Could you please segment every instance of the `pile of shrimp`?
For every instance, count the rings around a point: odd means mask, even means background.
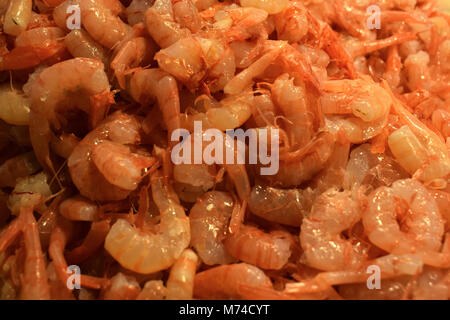
[[[450,13],[435,0],[0,0],[0,299],[301,299],[450,299]],[[261,164],[175,164],[171,159],[173,131],[182,128],[193,134],[195,120],[201,122],[203,129],[214,128],[224,133],[230,129],[279,130],[279,171],[274,175],[260,175]],[[375,15],[366,9],[375,4]]]

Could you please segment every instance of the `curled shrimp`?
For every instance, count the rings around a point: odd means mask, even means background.
[[[116,44],[122,40],[131,29],[131,27],[123,22],[110,8],[103,6],[99,0],[80,0],[81,20],[84,27],[91,36],[94,39],[102,45],[109,49],[113,48]]]
[[[13,1],[9,1],[9,5],[4,17],[3,28],[4,32],[11,35],[16,36],[25,31],[31,18],[32,6],[32,0],[17,0]]]
[[[134,117],[119,112],[112,115],[94,130],[89,133],[83,140],[79,142],[68,159],[68,166],[73,181],[82,195],[92,200],[105,201],[121,200],[126,198],[138,185],[144,176],[147,169],[153,166],[156,160],[148,155],[132,152],[126,144],[135,145],[141,141],[141,129],[139,121]]]
[[[147,69],[136,71],[133,75],[130,81],[130,93],[135,100],[145,105],[156,100],[163,115],[164,122],[170,138],[173,131],[180,128],[180,102],[177,84],[175,78],[169,74],[159,69]]]
[[[447,148],[442,140],[431,130],[420,121],[413,116],[398,99],[393,98],[395,111],[404,126],[393,132],[389,137],[388,141],[389,147],[397,160],[403,168],[411,174],[415,174],[420,169],[419,178],[423,181],[429,183],[437,182],[438,187],[442,183],[442,179],[450,173],[450,161]]]
[[[153,57],[157,50],[155,44],[151,41],[143,37],[137,37],[130,40],[123,44],[115,56],[112,60],[110,66],[119,82],[121,88],[125,88],[125,78],[124,76],[127,71],[133,68],[135,68],[141,65],[148,65],[152,62]]]
[[[227,251],[222,241],[226,234],[230,219],[233,211],[234,201],[232,197],[226,193],[218,191],[212,191],[206,193],[198,199],[190,211],[189,215],[191,230],[191,245],[194,247],[200,258],[204,263],[209,265],[222,264],[227,264],[234,261],[233,257]]]
[[[252,189],[248,202],[249,210],[254,214],[269,221],[292,226],[300,226],[304,216],[308,214],[311,208],[314,197],[313,191],[309,188],[304,190],[298,189],[279,189],[262,185],[255,185]]]
[[[29,122],[30,106],[31,102],[29,98],[19,91],[13,90],[9,84],[4,84],[0,86],[0,118],[7,123],[15,125],[27,125]]]
[[[391,187],[381,187],[374,191],[370,196],[367,210],[363,213],[363,224],[370,241],[382,249],[395,254],[403,254],[414,253],[419,255],[425,264],[437,266],[448,265],[450,261],[450,255],[437,252],[440,248],[444,231],[444,222],[435,200],[425,187],[416,180],[407,179],[394,182]]]
[[[93,39],[87,32],[81,29],[78,30],[76,29],[67,34],[64,39],[64,43],[67,49],[73,57],[81,57],[101,60],[104,65],[109,65],[109,59],[106,50]]]
[[[154,40],[161,48],[165,48],[173,44],[179,40],[187,37],[191,35],[190,29],[182,28],[175,20],[173,12],[172,0],[156,0],[152,7],[145,12],[145,19],[148,31]]]
[[[274,231],[267,233],[253,226],[241,225],[238,231],[232,233],[225,238],[224,243],[225,247],[230,254],[242,261],[253,265],[263,269],[269,269],[278,270],[285,266],[291,254],[291,239],[289,234],[279,231]]]
[[[269,277],[260,269],[252,265],[244,263],[240,263],[238,264],[232,264],[216,267],[196,274],[194,288],[194,297],[202,299],[252,299],[252,296],[248,296],[244,288],[245,286],[252,287],[256,289],[261,288],[272,289],[272,283]]]
[[[192,114],[183,114],[181,117],[181,124],[183,128],[185,128],[191,132],[194,130],[194,123],[201,120],[203,129],[215,128],[224,131],[237,128],[243,125],[251,116],[251,109],[254,99],[252,92],[243,92],[243,93],[233,96],[226,97],[220,101],[217,107],[207,109],[206,112],[200,112]]]
[[[99,216],[99,208],[96,203],[79,195],[66,199],[59,204],[59,211],[61,215],[69,220],[78,221],[92,221],[96,220]]]
[[[188,300],[193,298],[194,281],[197,265],[198,258],[196,254],[191,249],[185,249],[181,254],[179,258],[175,262],[171,268],[169,277],[167,281],[167,294],[166,298],[169,300]]]
[[[178,202],[178,198],[169,185],[165,185],[160,173],[156,172],[152,176],[152,183],[151,181],[153,199],[160,212],[160,221],[158,233],[147,232],[137,229],[124,219],[119,219],[111,228],[105,240],[105,249],[124,267],[137,273],[148,274],[168,268],[178,259],[185,248],[189,245],[190,239],[190,234],[189,219],[185,214],[184,209]]]
[[[36,78],[31,80],[31,91],[30,138],[38,160],[44,165],[49,168],[53,168],[49,154],[49,144],[51,140],[51,126],[57,130],[61,129],[66,123],[64,119],[57,114],[73,109],[79,109],[86,113],[91,115],[91,125],[95,126],[94,119],[96,114],[105,114],[111,98],[109,90],[109,82],[102,65],[101,61],[85,58],[75,58],[54,65],[41,72]]]
[[[349,191],[340,192],[330,189],[315,200],[310,213],[303,221],[300,234],[300,242],[304,252],[304,260],[306,264],[316,269],[330,271],[349,269],[358,269],[361,265],[363,261],[363,253],[360,248],[342,237],[341,233],[355,225],[361,218],[360,211],[360,205],[356,195],[352,195]]]

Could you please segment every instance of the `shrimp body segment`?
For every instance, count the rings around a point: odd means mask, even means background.
[[[154,174],[152,184],[151,182],[153,198],[160,212],[161,218],[158,233],[150,233],[137,229],[124,219],[119,219],[111,228],[105,240],[105,249],[124,267],[135,272],[143,274],[148,274],[168,268],[178,259],[185,248],[189,245],[190,239],[190,232],[189,219],[185,214],[184,209],[178,202],[176,194],[171,190],[169,186],[164,185],[160,175]]]

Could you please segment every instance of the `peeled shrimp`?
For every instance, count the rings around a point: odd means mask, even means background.
[[[263,269],[270,269],[279,270],[286,264],[291,254],[290,246],[291,244],[291,239],[289,234],[278,231],[273,231],[269,233],[266,233],[255,227],[251,226],[241,225],[238,231],[227,236],[224,241],[225,247],[229,253],[240,260]]]
[[[249,210],[254,214],[269,221],[294,226],[300,226],[304,216],[308,214],[311,208],[314,196],[312,190],[308,188],[304,190],[298,189],[279,189],[267,186],[260,185],[256,185],[252,190],[248,203]]]
[[[53,167],[49,157],[49,143],[51,139],[51,126],[58,130],[65,124],[63,117],[57,117],[58,113],[73,109],[78,109],[90,115],[92,120],[99,114],[104,114],[109,103],[109,91],[109,82],[102,65],[101,61],[85,58],[76,58],[53,65],[41,72],[31,84],[31,96],[30,133],[31,141],[37,157],[40,162],[49,168]]]
[[[227,264],[233,262],[233,258],[226,249],[222,241],[226,234],[230,219],[233,211],[234,201],[232,197],[226,193],[218,191],[212,191],[205,194],[200,198],[197,201],[191,209],[189,215],[191,230],[191,245],[194,247],[200,258],[204,263],[209,265],[222,264]]]
[[[97,0],[80,0],[81,20],[84,27],[91,36],[94,39],[102,45],[110,49],[114,47],[118,42],[122,40],[131,29],[131,27],[126,24],[110,9],[104,6]]]
[[[124,267],[138,273],[149,274],[170,267],[180,256],[182,252],[188,245],[190,241],[190,233],[189,220],[186,216],[183,208],[178,202],[178,198],[169,185],[165,185],[159,173],[155,173],[152,177],[152,190],[153,198],[160,212],[160,216],[159,233],[154,233],[142,232],[131,225],[125,219],[119,219],[112,227],[105,240],[105,249]]]
[[[88,134],[75,148],[68,159],[68,165],[72,179],[82,195],[92,200],[109,201],[125,199],[137,186],[144,176],[146,169],[150,168],[156,160],[148,155],[141,155],[133,152],[124,144],[137,145],[141,140],[141,128],[137,118],[119,112],[111,116],[95,129]]]
[[[4,17],[3,28],[4,32],[11,35],[16,36],[25,31],[27,27],[31,17],[32,7],[32,0],[12,0],[14,1],[9,1],[9,5]]]
[[[81,57],[101,60],[104,65],[108,65],[109,59],[105,50],[102,46],[95,42],[89,34],[85,30],[79,29],[81,30],[73,30],[65,36],[64,43],[66,45],[67,49],[72,55],[74,57]]]
[[[362,265],[363,255],[358,247],[353,245],[349,240],[342,238],[341,233],[354,225],[361,219],[360,212],[360,207],[358,199],[348,191],[341,192],[331,189],[320,196],[315,200],[310,213],[303,221],[300,234],[300,242],[304,251],[304,259],[306,264],[314,268],[321,270],[331,271],[347,269],[357,269]]]
[[[252,297],[247,295],[244,290],[244,287],[252,287],[257,291],[259,288],[264,289],[272,289],[272,284],[270,278],[265,275],[263,271],[256,267],[245,263],[241,263],[239,264],[233,264],[216,267],[196,274],[194,288],[194,297],[201,299],[252,299]]]
[[[167,300],[187,300],[192,299],[193,295],[194,285],[194,278],[195,276],[198,258],[196,254],[190,249],[187,249],[182,252],[180,256],[174,264],[171,269],[169,277],[167,281]]]
[[[364,227],[371,242],[386,251],[396,254],[418,253],[422,258],[424,263],[437,266],[450,264],[450,255],[438,253],[444,232],[444,221],[435,200],[425,187],[416,180],[407,179],[394,182],[391,187],[380,187],[370,195],[368,207],[363,216]]]
[[[189,29],[183,28],[175,21],[173,13],[172,0],[156,0],[152,7],[145,12],[145,19],[148,31],[156,43],[163,49],[171,45],[180,39],[188,37],[191,33]]]

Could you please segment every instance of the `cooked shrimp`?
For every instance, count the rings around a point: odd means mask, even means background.
[[[113,48],[118,42],[122,40],[131,29],[131,27],[126,24],[110,9],[103,6],[99,0],[80,0],[81,20],[84,27],[91,37],[99,43],[109,49]]]
[[[288,123],[287,126],[290,139],[290,145],[293,147],[303,147],[310,141],[314,131],[313,124],[313,113],[308,104],[308,100],[306,96],[306,90],[302,87],[294,85],[294,79],[290,78],[288,74],[284,74],[275,81],[271,89],[273,100],[282,111]]]
[[[137,296],[138,296],[140,292],[140,288],[139,284],[134,277],[125,275],[119,272],[113,277],[111,279],[110,283],[108,287],[103,289],[101,294],[105,300],[135,300]]]
[[[33,208],[24,206],[20,210],[20,216],[14,220],[2,234],[0,238],[0,253],[4,251],[20,233],[23,233],[25,246],[25,252],[24,273],[21,282],[22,285],[20,295],[22,299],[28,299],[33,300],[42,299],[46,300],[50,299],[50,289],[45,264],[46,262],[42,252],[37,224],[33,214]]]
[[[416,180],[407,179],[394,182],[391,187],[380,187],[371,194],[368,207],[363,216],[364,227],[371,242],[386,251],[396,254],[418,253],[425,263],[438,266],[450,264],[450,255],[437,252],[440,248],[444,231],[444,221],[440,213],[435,200],[424,186]]]
[[[28,125],[30,118],[30,108],[31,102],[29,98],[19,91],[13,90],[9,84],[4,84],[0,86],[0,119],[7,123],[19,126]]]
[[[291,244],[290,234],[277,231],[266,233],[255,227],[251,226],[241,225],[238,232],[228,235],[224,241],[225,247],[229,253],[240,260],[263,269],[268,269],[279,270],[286,264],[291,254],[290,246]]]
[[[97,205],[93,202],[83,197],[78,195],[67,199],[62,202],[59,207],[59,211],[61,215],[69,220],[78,221],[94,221],[99,215],[99,209]]]
[[[18,35],[15,40],[15,46],[18,47],[34,46],[38,45],[43,42],[63,38],[65,34],[64,30],[57,27],[40,27],[25,31]]]
[[[108,80],[103,68],[101,61],[85,58],[75,58],[57,64],[47,68],[39,74],[35,80],[32,80],[30,92],[32,101],[30,119],[30,135],[34,150],[39,161],[48,168],[53,168],[49,155],[49,143],[51,139],[51,126],[58,130],[64,125],[66,120],[61,117],[58,117],[58,113],[63,113],[72,109],[78,109],[88,114],[103,113],[104,115],[110,101],[103,98],[110,96]]]
[[[9,5],[4,17],[3,27],[4,33],[11,35],[16,36],[25,31],[27,27],[31,17],[32,7],[32,0],[15,0],[13,1],[9,1]]]
[[[119,112],[112,115],[82,140],[76,147],[68,159],[68,165],[72,179],[82,195],[94,201],[112,201],[125,199],[137,186],[144,176],[147,169],[155,163],[155,159],[147,155],[141,155],[133,152],[124,144],[137,145],[141,140],[141,127],[137,118]]]
[[[311,208],[314,197],[313,191],[309,188],[304,190],[298,189],[279,189],[267,186],[260,185],[256,185],[252,190],[248,203],[249,210],[254,214],[269,221],[294,226],[300,226],[304,216],[308,214]]]
[[[289,1],[285,7],[283,11],[274,16],[275,23],[275,27],[277,31],[278,39],[282,40],[286,40],[292,43],[297,43],[307,34],[308,30],[308,23],[309,23],[305,7],[298,1]]]
[[[247,296],[244,290],[245,286],[264,289],[272,289],[272,283],[269,277],[265,275],[263,271],[256,267],[245,263],[238,264],[232,264],[216,267],[196,274],[194,288],[194,297],[201,299],[252,299],[252,296]]]
[[[128,41],[122,46],[113,59],[110,66],[112,70],[114,70],[115,75],[121,87],[121,88],[125,88],[125,80],[124,76],[128,70],[135,68],[141,65],[144,66],[150,64],[156,51],[157,51],[156,46],[153,42],[143,37],[137,37]]]
[[[12,213],[18,213],[22,207],[35,207],[38,212],[45,208],[44,203],[52,194],[49,183],[50,178],[43,172],[40,173],[20,178],[17,179],[13,190],[8,199],[8,207]]]
[[[156,43],[163,49],[173,44],[183,38],[190,36],[191,34],[190,30],[186,28],[182,28],[175,20],[173,13],[172,0],[156,0],[152,7],[145,12],[145,19],[148,32]]]
[[[439,137],[409,112],[398,99],[394,98],[394,109],[405,126],[402,127],[390,135],[388,141],[390,149],[402,167],[413,175],[417,170],[421,170],[419,177],[422,181],[429,183],[438,180],[438,185],[442,183],[440,180],[450,173],[450,161],[448,151],[445,145]]]
[[[16,184],[18,178],[28,177],[29,176],[36,173],[40,168],[40,166],[32,152],[28,152],[14,157],[4,162],[0,167],[0,187],[14,187]]]
[[[143,288],[137,297],[136,300],[163,300],[167,295],[167,288],[166,288],[161,280],[153,280],[146,282]]]
[[[234,261],[233,257],[227,251],[222,241],[225,237],[234,206],[234,200],[229,194],[218,191],[211,191],[199,198],[191,209],[189,215],[191,230],[191,245],[194,247],[203,263],[210,265],[221,264],[227,264]]]
[[[84,30],[80,29],[81,30],[73,30],[65,36],[64,43],[70,53],[73,57],[88,58],[101,60],[104,65],[109,65],[109,59],[107,54],[104,48],[93,40],[91,36]]]
[[[193,298],[194,283],[194,279],[196,271],[198,258],[196,254],[190,249],[185,249],[181,254],[179,258],[175,262],[172,267],[170,273],[169,277],[167,281],[167,300],[188,300]]]
[[[180,128],[180,102],[177,84],[175,78],[163,71],[158,69],[148,69],[146,70],[140,70],[134,73],[130,81],[130,93],[135,100],[145,105],[156,99],[158,106],[163,114],[164,122],[170,138],[173,131]]]
[[[360,212],[361,208],[359,202],[358,195],[348,191],[340,192],[330,189],[315,200],[310,213],[303,221],[300,234],[300,242],[304,251],[304,259],[306,264],[314,268],[321,270],[331,271],[347,269],[358,269],[363,262],[364,256],[360,248],[342,237],[341,233],[355,225],[361,218]]]
[[[240,2],[243,7],[254,7],[265,10],[266,11],[270,14],[276,14],[284,10],[289,5],[289,1],[287,0],[271,0],[267,1],[263,0],[241,0]]]
[[[105,249],[124,267],[138,273],[149,274],[170,267],[180,256],[182,252],[188,245],[190,241],[190,233],[189,220],[186,216],[183,208],[178,202],[178,198],[169,185],[165,186],[160,173],[153,173],[151,182],[153,198],[160,212],[160,224],[158,233],[151,233],[139,231],[124,219],[119,219],[112,227],[105,240]]]
[[[279,170],[274,176],[266,176],[265,178],[273,183],[273,184],[284,187],[291,187],[300,185],[301,183],[310,179],[321,170],[323,169],[333,151],[334,147],[335,139],[333,135],[327,132],[323,132],[314,137],[313,139],[309,144],[302,148],[293,152],[292,156],[288,154],[286,160],[280,161]],[[288,159],[292,157],[293,159]]]
[[[125,9],[125,13],[127,17],[127,20],[130,25],[134,25],[136,24],[145,22],[145,13],[148,8],[154,3],[154,0],[132,0],[128,7]]]
[[[199,112],[191,115],[187,114],[183,114],[181,117],[181,123],[182,127],[187,129],[192,133],[194,130],[194,123],[197,121],[201,121],[203,130],[214,128],[224,131],[237,128],[243,125],[251,116],[251,109],[254,99],[252,92],[243,92],[243,93],[225,98],[220,101],[217,107],[212,108],[208,108],[206,112]]]

